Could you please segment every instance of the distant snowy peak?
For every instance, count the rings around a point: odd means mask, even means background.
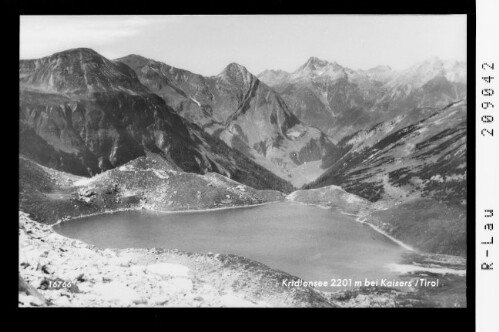
[[[308,68],[315,69],[325,67],[331,64],[331,63],[326,60],[320,59],[316,57],[312,56],[307,61],[301,68]]]
[[[364,71],[358,71],[363,73],[366,75],[370,78],[377,81],[384,83],[391,79],[395,73],[390,66],[386,65],[381,65],[374,67]]]
[[[352,75],[356,75],[354,71],[348,68],[344,67],[340,65],[336,62],[331,62],[314,57],[310,57],[305,64],[301,66],[289,76],[291,80],[314,80],[315,78],[328,79],[335,80],[343,78],[347,78]]]
[[[467,79],[466,74],[467,70],[466,63],[453,60],[444,60],[437,57],[432,57],[426,60],[416,64],[404,70],[393,70],[389,65],[381,65],[365,70],[353,70],[347,67],[342,66],[336,62],[332,62],[312,56],[301,66],[292,73],[280,70],[266,70],[259,74],[258,78],[269,86],[276,86],[284,83],[321,81],[335,81],[339,79],[347,79],[353,82],[368,82],[377,81],[387,85],[388,89],[400,86],[406,86],[412,88],[418,88],[437,77],[445,77],[449,82],[466,84]]]
[[[433,57],[412,66],[405,70],[400,71],[388,84],[390,87],[394,87],[402,85],[405,85],[418,88],[435,78],[440,77],[445,77],[449,82],[466,84],[467,78],[466,63],[453,60],[444,60],[437,57]]]

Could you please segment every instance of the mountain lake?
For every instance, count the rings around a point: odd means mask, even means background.
[[[354,217],[335,210],[292,202],[280,202],[251,207],[191,212],[173,212],[129,211],[98,215],[76,219],[55,225],[53,230],[67,237],[78,239],[101,248],[155,248],[176,249],[189,252],[235,254],[263,263],[272,268],[286,272],[301,278],[305,281],[326,281],[330,290],[354,287],[355,281],[375,280],[383,278],[396,279],[398,274],[389,268],[390,264],[400,262],[407,250],[367,225],[357,222]],[[341,281],[344,286],[331,288],[332,279],[351,279],[351,281]]]

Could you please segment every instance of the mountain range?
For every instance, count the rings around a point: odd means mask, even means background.
[[[291,73],[274,68],[255,75],[241,64],[229,63],[218,75],[204,76],[135,54],[111,60],[86,47],[59,52],[42,58],[19,61],[19,230],[20,242],[19,303],[23,305],[117,305],[115,297],[103,294],[102,289],[120,290],[126,305],[199,306],[209,293],[214,300],[208,304],[219,306],[222,298],[234,307],[235,289],[245,304],[308,306],[466,306],[467,204],[467,92],[466,63],[431,58],[401,71],[382,64],[368,70],[354,70],[313,56]],[[55,234],[52,229],[38,223],[55,224],[77,218],[121,211],[194,212],[245,207],[242,213],[251,213],[254,206],[279,202],[283,204],[310,204],[335,211],[331,218],[343,217],[360,227],[369,226],[389,239],[415,252],[403,254],[396,266],[402,269],[399,277],[409,280],[422,277],[443,282],[441,288],[405,291],[389,287],[362,287],[331,293],[308,287],[283,287],[282,280],[303,280],[255,261],[232,254],[195,253],[159,248],[125,249],[96,249],[79,241]],[[74,280],[72,287],[64,290],[47,288],[52,282]],[[190,279],[175,277],[179,266],[188,270]],[[223,212],[223,223],[238,224],[238,220]],[[150,282],[143,288],[143,277],[162,282]],[[166,271],[158,280],[157,266]],[[139,256],[149,268],[140,269]],[[339,239],[349,246],[352,238]],[[186,288],[173,280],[190,283]],[[296,240],[312,235],[300,233]],[[310,214],[300,222],[310,223]],[[286,227],[274,230],[286,234]]]
[[[20,87],[20,152],[41,164],[74,174],[90,176],[116,167],[150,152],[158,154],[184,171],[199,173],[216,172],[256,188],[273,188],[288,192],[292,186],[245,156],[183,118],[160,97],[142,85],[134,71],[122,62],[109,60],[90,49],[73,49],[35,60],[21,60],[19,65]]]
[[[346,136],[419,107],[444,107],[454,101],[466,98],[466,64],[462,62],[442,60],[434,57],[403,70],[393,70],[388,66],[379,66],[366,70],[354,70],[312,56],[307,62],[292,73],[288,73],[281,70],[266,70],[257,76],[278,92],[296,116],[305,123],[319,128],[336,142]]]
[[[326,155],[335,151],[336,147],[329,137],[318,129],[307,125],[299,120],[276,92],[248,71],[244,66],[234,63],[228,64],[221,73],[215,76],[205,77],[152,60],[134,54],[117,60],[127,65],[134,70],[142,83],[172,106],[182,117],[199,126],[208,133],[241,152],[261,165],[296,186],[300,186],[311,180],[307,173],[320,173],[320,160]]]
[[[291,74],[281,70],[267,70],[256,76],[240,64],[230,63],[217,75],[207,77],[138,55],[130,55],[114,60],[107,59],[91,49],[80,48],[64,51],[39,59],[19,61],[20,93],[20,152],[40,164],[78,175],[90,176],[119,166],[148,153],[157,154],[183,171],[202,174],[215,172],[258,189],[272,189],[289,192],[295,187],[314,188],[334,184],[372,201],[418,197],[425,197],[459,205],[465,204],[466,191],[462,185],[466,179],[466,63],[431,58],[404,70],[395,70],[383,65],[366,70],[353,70],[336,63],[312,57]]]

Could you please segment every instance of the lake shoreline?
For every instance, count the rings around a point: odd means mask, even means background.
[[[20,275],[49,301],[49,306],[130,306],[134,307],[177,306],[229,306],[244,307],[248,306],[269,307],[319,307],[323,306],[356,307],[437,307],[443,305],[420,292],[408,292],[386,287],[364,287],[341,291],[325,291],[312,288],[280,287],[280,281],[284,279],[295,280],[301,279],[246,258],[234,255],[189,253],[173,249],[100,249],[81,241],[68,238],[54,232],[51,226],[38,223],[20,211],[21,250],[31,249],[35,255],[21,255],[20,264]],[[185,287],[178,285],[164,293],[164,289],[150,282],[149,294],[160,293],[164,299],[141,297],[144,287],[140,286],[130,293],[123,285],[152,278],[148,270],[134,267],[137,263],[149,265],[158,263],[187,265],[194,271],[199,271],[190,280],[195,283],[201,277],[213,281],[216,293],[209,286],[205,293],[188,291],[188,300],[180,300],[179,293],[185,292]],[[53,290],[44,288],[48,280],[63,280],[68,274],[89,283],[93,288],[81,287],[76,292],[66,289]],[[110,281],[114,286],[126,290],[130,297],[115,299],[104,291]],[[20,306],[43,306],[31,295],[20,293]],[[231,282],[239,286],[241,277],[246,281],[244,287],[236,286],[237,292],[232,285],[225,291],[227,273],[234,276]],[[172,282],[189,282],[176,275],[161,276]],[[66,266],[68,261],[65,255],[71,255],[70,262],[79,261],[71,266]],[[95,266],[96,262],[104,267],[95,269],[82,266]],[[23,245],[23,238],[29,237],[30,241],[29,245]],[[411,271],[406,278],[414,278],[415,274]],[[268,294],[269,298],[262,299],[260,294]],[[26,263],[26,256],[30,257],[31,261]],[[53,250],[47,250],[47,246],[53,246]],[[44,251],[48,256],[38,255]],[[211,271],[209,275],[204,274],[207,270]],[[206,292],[210,294],[211,298],[207,297]],[[82,273],[83,277],[75,276]]]
[[[415,249],[392,236],[378,227],[373,224],[369,223],[366,217],[366,213],[362,214],[349,213],[345,212],[338,208],[338,210],[341,214],[350,216],[355,217],[355,221],[359,223],[367,225],[377,232],[383,235],[389,239],[393,242],[406,249],[412,251],[417,251]],[[311,206],[315,206],[319,208],[326,209],[333,209],[336,207],[329,205],[324,205],[317,203],[310,203],[296,200],[296,191],[287,196],[288,201],[306,205]],[[342,190],[339,186],[337,189]]]
[[[176,210],[166,210],[152,209],[142,206],[130,208],[120,208],[112,210],[105,210],[101,212],[97,212],[89,214],[84,214],[72,217],[61,218],[54,223],[49,226],[56,226],[66,222],[74,221],[80,219],[96,216],[104,214],[112,214],[122,212],[142,211],[161,214],[191,213],[211,212],[213,211],[228,210],[245,208],[249,208],[277,203],[282,202],[277,200],[268,202],[248,205],[239,205],[207,209]]]
[[[448,240],[449,244],[441,245],[439,240],[447,235],[438,225],[439,218],[446,222],[455,218],[462,218],[463,214],[462,208],[450,207],[428,199],[409,199],[405,201],[387,200],[372,202],[346,191],[340,187],[333,185],[315,189],[297,190],[286,196],[287,200],[315,206],[322,208],[333,208],[339,210],[343,214],[355,217],[357,222],[366,224],[379,233],[387,237],[399,245],[409,250],[424,253],[434,253],[461,257],[466,259],[466,250],[459,245],[453,245],[452,238]],[[421,214],[422,228],[408,226],[399,220],[407,215],[411,216]],[[462,233],[456,232],[456,243],[462,241]],[[418,212],[422,208],[430,212]]]

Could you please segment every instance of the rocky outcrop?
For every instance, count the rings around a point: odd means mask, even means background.
[[[286,199],[289,200],[308,204],[334,208],[348,214],[358,214],[362,211],[370,208],[372,204],[369,201],[358,196],[347,192],[341,188],[333,185],[334,186],[327,186],[316,189],[302,190],[297,190],[286,196]]]
[[[197,210],[219,208],[227,208],[260,204],[284,199],[284,193],[270,190],[258,190],[229,179],[216,173],[209,173],[202,175],[184,172],[174,165],[169,164],[161,157],[151,154],[147,157],[141,157],[114,169],[102,173],[92,178],[79,177],[44,167],[24,157],[20,157],[20,208],[31,215],[37,220],[47,223],[53,223],[61,219],[124,209],[146,209],[162,211]]]
[[[26,304],[32,306],[46,306],[48,303],[46,299],[33,287],[27,283],[19,273],[19,303]]]

